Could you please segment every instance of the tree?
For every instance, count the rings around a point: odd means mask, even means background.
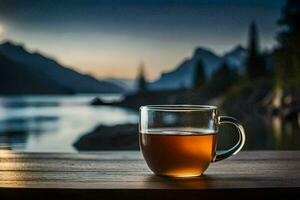
[[[275,79],[278,87],[282,89],[287,90],[291,89],[297,86],[299,86],[300,82],[300,21],[300,1],[294,0],[288,0],[286,5],[282,11],[282,15],[278,23],[283,29],[277,36],[277,40],[280,46],[274,51],[275,69]]]
[[[200,58],[196,63],[194,70],[193,83],[193,87],[194,89],[198,89],[205,84],[206,78],[205,79],[205,74],[203,62]]]
[[[226,91],[236,82],[239,76],[236,70],[231,69],[228,65],[226,61],[224,61],[221,65],[219,69],[218,69],[213,73],[209,83],[207,87],[211,94],[218,95],[225,92]]]
[[[266,73],[266,68],[264,62],[263,57],[260,53],[259,46],[259,41],[257,27],[255,22],[254,21],[250,24],[249,33],[249,37],[246,62],[247,75],[251,78],[255,78],[259,76],[264,76]]]
[[[139,74],[137,78],[137,87],[139,92],[142,92],[147,90],[147,84],[145,76],[144,68],[144,64],[142,62],[139,67]]]

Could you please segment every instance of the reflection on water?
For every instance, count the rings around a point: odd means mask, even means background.
[[[137,113],[129,110],[104,106],[96,106],[98,107],[89,106],[89,102],[93,99],[94,96],[83,95],[85,96],[31,96],[0,98],[0,148],[27,151],[74,151],[72,145],[79,136],[90,131],[98,124],[113,125],[123,123],[137,123],[138,119]],[[118,99],[119,95],[100,96],[106,101]]]
[[[298,119],[288,121],[284,120],[283,120],[278,116],[273,116],[271,120],[272,120],[270,125],[269,123],[269,128],[273,130],[274,144],[275,144],[277,149],[300,149],[300,131],[299,126]]]
[[[263,116],[256,113],[253,113],[243,117],[237,117],[242,121],[245,128],[246,134],[246,141],[244,149],[253,150],[291,150],[300,150],[300,128],[297,120],[283,120],[280,116],[276,115],[272,116]],[[221,127],[220,134],[219,144],[219,148],[225,149],[231,147],[238,139],[236,133],[234,135],[235,129],[231,127]],[[232,137],[236,137],[233,140]]]

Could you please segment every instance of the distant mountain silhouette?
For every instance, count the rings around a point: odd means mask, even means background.
[[[137,88],[136,80],[135,79],[131,79],[119,78],[108,77],[108,78],[101,79],[101,80],[106,82],[111,83],[120,87],[126,92],[131,92],[136,90]]]
[[[51,84],[42,78],[36,75],[29,70],[24,65],[16,63],[0,53],[0,94],[3,95],[26,94],[49,94],[47,93],[55,94],[68,93],[68,91],[56,85]]]
[[[206,78],[210,79],[212,74],[220,67],[224,60],[228,63],[229,67],[237,69],[238,72],[242,73],[245,71],[244,67],[244,63],[246,51],[243,47],[237,46],[223,56],[219,56],[210,50],[205,48],[197,48],[194,52],[193,57],[186,59],[173,70],[169,72],[163,73],[159,79],[149,84],[149,88],[153,90],[168,89],[176,89],[191,88],[193,79],[192,79],[195,68],[197,62],[201,59],[203,62],[205,73]]]
[[[244,64],[247,54],[247,50],[240,45],[238,45],[223,56],[223,58],[229,66],[233,69],[235,69],[241,74],[245,73],[245,62]]]
[[[0,93],[7,93],[14,94],[25,93],[29,94],[46,93],[112,93],[123,92],[122,88],[114,84],[103,81],[99,81],[91,76],[81,74],[69,68],[65,67],[58,63],[53,59],[47,57],[37,52],[33,53],[28,52],[22,45],[17,45],[10,41],[0,44],[0,52],[1,56],[0,65],[1,70],[0,77],[0,83],[5,84],[5,80],[9,74],[12,79],[10,85],[6,86],[6,89],[2,91],[0,89]],[[26,73],[25,74],[23,78],[22,73]],[[23,89],[22,87],[26,88],[28,89]],[[11,89],[11,91],[7,90]]]

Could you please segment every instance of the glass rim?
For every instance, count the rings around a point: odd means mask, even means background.
[[[167,105],[168,104],[164,105],[145,105],[140,107],[140,110],[144,110],[161,111],[197,111],[201,111],[216,110],[217,108],[217,106],[210,105],[206,105],[188,104],[173,104]]]

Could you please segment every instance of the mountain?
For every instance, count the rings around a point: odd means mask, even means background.
[[[175,89],[190,88],[192,85],[192,79],[196,63],[200,58],[203,62],[206,78],[210,79],[213,72],[217,70],[220,66],[222,62],[226,61],[230,67],[238,70],[238,72],[243,73],[244,71],[244,60],[246,55],[246,51],[242,46],[238,46],[227,53],[223,56],[219,56],[214,53],[210,50],[205,48],[200,47],[195,50],[192,57],[185,60],[175,68],[175,70],[169,72],[163,73],[159,79],[153,82],[149,83],[149,88],[153,90],[168,89]]]
[[[57,94],[65,93],[69,92],[62,88],[55,85],[51,84],[45,80],[36,75],[26,68],[27,67],[20,64],[16,63],[0,53],[0,94],[3,95],[26,94],[48,94],[46,93]]]
[[[224,54],[223,58],[228,64],[232,69],[235,69],[241,74],[245,73],[245,68],[244,64],[247,54],[247,50],[240,45],[237,46],[227,53]]]
[[[168,89],[190,88],[193,80],[192,79],[192,75],[194,71],[194,68],[196,64],[199,59],[202,59],[205,69],[205,73],[207,77],[210,77],[213,71],[217,69],[221,62],[221,58],[216,55],[211,51],[207,49],[201,48],[197,48],[194,53],[192,57],[188,59],[186,59],[180,64],[176,67],[174,71],[163,73],[159,79],[149,84],[149,88],[155,90],[162,89],[160,88],[167,89]]]
[[[22,45],[13,44],[15,43],[8,41],[0,44],[0,54],[4,57],[10,61],[11,70],[14,71],[21,69],[28,72],[37,79],[41,80],[49,85],[54,88],[58,88],[63,93],[116,93],[123,92],[122,88],[114,84],[103,81],[99,81],[94,78],[90,76],[81,74],[56,62],[55,60],[45,56],[37,52],[32,53],[28,52]],[[0,78],[6,75],[4,74],[0,74]],[[27,77],[29,80],[30,76]]]
[[[115,78],[109,77],[111,78],[106,78],[101,80],[109,83],[111,83],[120,87],[126,92],[129,92],[136,91],[137,87],[136,89],[136,80],[134,79]]]

